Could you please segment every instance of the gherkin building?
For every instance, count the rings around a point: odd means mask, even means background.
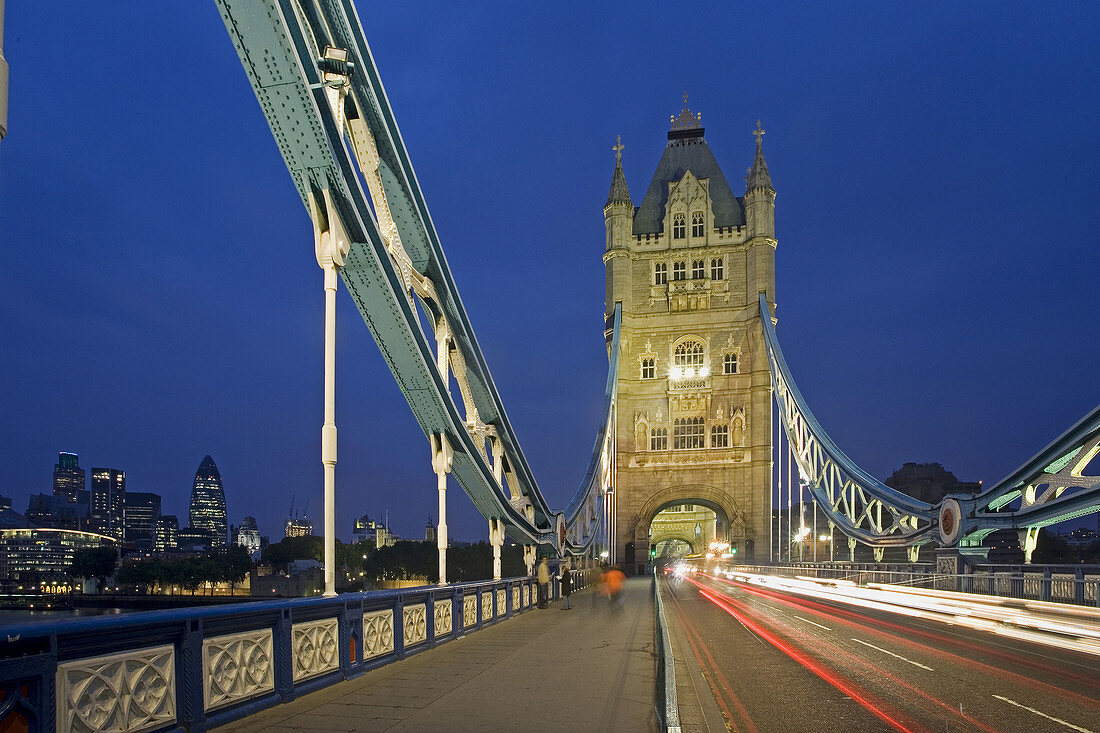
[[[202,461],[196,473],[190,500],[190,528],[204,531],[211,536],[211,546],[217,548],[226,546],[228,533],[226,503],[219,470],[211,456],[207,455]]]

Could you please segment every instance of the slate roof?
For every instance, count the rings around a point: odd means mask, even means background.
[[[668,142],[640,206],[636,209],[632,231],[635,235],[660,233],[663,229],[663,219],[668,193],[668,183],[680,180],[688,169],[699,179],[708,179],[715,227],[719,228],[745,225],[743,201],[734,195],[703,135],[704,129],[700,126],[687,129],[673,129],[668,134]]]

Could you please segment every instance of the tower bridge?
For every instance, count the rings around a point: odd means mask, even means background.
[[[661,158],[637,207],[627,187],[620,139],[605,209],[605,330],[609,367],[600,430],[579,486],[564,509],[550,506],[528,465],[466,311],[351,0],[217,0],[218,9],[309,218],[325,302],[325,382],[321,458],[325,491],[326,597],[11,627],[0,666],[0,727],[6,730],[201,731],[273,708],[299,728],[346,717],[345,730],[372,729],[348,711],[370,693],[367,683],[328,694],[325,712],[310,693],[393,666],[428,673],[412,656],[475,648],[466,637],[498,640],[477,652],[490,669],[511,648],[531,684],[546,684],[546,663],[526,641],[543,638],[546,648],[572,650],[555,674],[565,702],[585,693],[616,715],[619,699],[634,701],[632,724],[678,730],[680,712],[747,731],[781,719],[811,729],[819,702],[860,729],[891,729],[1015,727],[1030,714],[1081,731],[1099,708],[1100,576],[1051,570],[958,575],[961,558],[981,556],[981,539],[996,529],[1017,529],[1029,555],[1040,527],[1100,510],[1100,477],[1088,472],[1100,450],[1100,407],[1090,413],[1009,475],[973,496],[950,496],[934,506],[892,490],[855,464],[828,436],[794,383],[776,334],[774,187],[764,155],[764,128],[758,121],[743,195],[737,195],[707,143],[701,117],[687,106],[672,119]],[[424,434],[437,481],[439,584],[394,592],[335,594],[334,552],[337,463],[335,301],[342,289],[354,301]],[[772,516],[786,464],[786,483],[806,492],[850,546],[905,547],[916,562],[921,547],[937,545],[943,573],[851,579],[848,570],[764,567],[773,560]],[[613,607],[577,613],[580,622],[532,620],[538,588],[532,573],[538,554],[573,565],[578,591],[596,581],[594,567],[602,558],[644,575],[651,549],[699,552],[714,541],[728,547],[737,565],[705,562],[683,567],[674,578],[627,583],[634,604],[630,624]],[[453,476],[485,519],[495,559],[493,579],[478,583],[446,583],[448,479]],[[486,727],[529,728],[515,671],[499,667],[480,713],[495,705]],[[461,652],[452,653],[453,685],[430,702],[443,722],[465,696]],[[499,559],[506,537],[524,545],[528,576],[503,579]],[[807,690],[803,706],[777,707],[773,680],[762,668]],[[1003,680],[995,695],[974,686],[965,712],[948,680],[986,680]],[[399,698],[421,682],[394,674],[390,693]],[[1061,697],[1059,710],[1027,697],[1037,689]],[[940,677],[909,682],[907,665],[923,672],[946,670]],[[672,647],[686,660],[677,684]],[[570,670],[586,666],[600,673],[591,679]],[[620,656],[597,652],[600,639]],[[978,594],[1006,596],[986,604]]]

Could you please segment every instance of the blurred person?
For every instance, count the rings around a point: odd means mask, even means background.
[[[604,598],[608,597],[607,580],[607,574],[608,570],[606,564],[601,564],[598,572],[596,592],[592,596],[592,606],[595,607],[599,598]]]
[[[560,577],[560,584],[562,599],[562,610],[572,610],[571,598],[573,582],[572,573],[568,565],[563,564]]]
[[[550,577],[547,557],[543,557],[537,569],[538,595],[538,608],[543,609],[547,608]]]
[[[606,581],[609,601],[613,610],[622,608],[624,601],[624,588],[625,576],[616,564],[608,571]]]

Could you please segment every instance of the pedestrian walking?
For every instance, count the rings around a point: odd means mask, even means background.
[[[543,609],[547,608],[550,578],[548,560],[544,556],[539,565],[537,571],[538,593],[538,608]]]
[[[609,599],[612,610],[617,610],[622,608],[624,601],[624,590],[625,576],[616,564],[608,571],[606,580]]]
[[[595,608],[599,598],[608,598],[608,587],[607,583],[608,569],[607,565],[603,564],[599,569],[597,579],[597,585],[596,592],[592,594],[592,607]]]
[[[571,600],[572,588],[572,573],[567,565],[563,565],[560,578],[560,584],[562,599],[562,610],[572,610]]]

